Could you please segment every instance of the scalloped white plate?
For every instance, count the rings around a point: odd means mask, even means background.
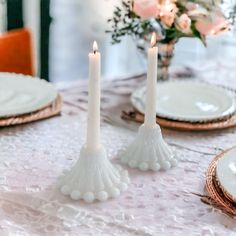
[[[235,94],[228,90],[219,86],[199,82],[187,81],[168,81],[168,82],[157,83],[157,106],[156,111],[158,116],[169,119],[181,121],[196,122],[200,122],[211,121],[221,119],[228,116],[232,114],[236,111]],[[139,112],[144,113],[145,109],[145,97],[146,89],[147,88],[143,87],[133,92],[131,99],[132,104]]]
[[[51,103],[55,100],[57,95],[57,91],[53,87],[52,85],[44,80],[34,77],[11,73],[0,73],[0,117],[6,117],[20,115],[27,113],[33,112],[45,107]]]
[[[227,152],[218,160],[216,168],[216,172],[217,178],[220,184],[223,188],[232,198],[236,199],[236,148],[233,148],[233,149]]]

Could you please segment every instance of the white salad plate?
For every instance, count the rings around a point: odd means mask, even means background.
[[[20,115],[33,112],[45,107],[51,103],[55,100],[57,96],[57,92],[52,85],[44,80],[34,77],[11,73],[0,73],[0,117],[6,117]]]
[[[216,168],[216,175],[219,182],[222,188],[234,199],[236,199],[236,148],[234,148],[227,152],[218,160]]]
[[[179,121],[198,122],[203,122],[216,120],[221,119],[230,115],[234,113],[236,110],[235,94],[231,91],[222,87],[201,82],[187,81],[166,81],[168,82],[157,83],[157,104],[156,111],[158,116],[165,118]],[[142,87],[132,93],[131,100],[132,104],[139,112],[144,113],[145,109],[145,98],[146,88]]]

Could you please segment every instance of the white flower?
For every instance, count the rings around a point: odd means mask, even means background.
[[[176,24],[176,28],[180,31],[186,34],[190,34],[192,32],[191,29],[191,20],[188,16],[187,14],[182,14],[178,19],[177,17]]]
[[[175,20],[176,14],[178,10],[178,9],[174,3],[172,3],[168,2],[168,4],[164,4],[160,6],[160,14],[159,14],[161,22],[167,27],[171,27]]]
[[[193,8],[187,12],[187,15],[192,18],[200,17],[204,16],[208,16],[209,14],[209,12],[203,7],[199,5],[196,5],[195,8]]]

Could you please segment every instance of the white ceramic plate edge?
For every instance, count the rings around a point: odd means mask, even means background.
[[[193,81],[167,81],[169,82],[164,81],[166,82],[159,82],[160,84],[165,83],[193,83],[199,85],[213,86],[213,88],[220,89],[224,90],[227,93],[232,97],[232,106],[224,114],[217,116],[205,117],[200,119],[200,118],[189,117],[187,118],[183,116],[179,116],[177,117],[163,113],[157,111],[157,115],[160,117],[168,119],[177,121],[190,122],[207,122],[224,119],[225,118],[229,116],[234,114],[236,111],[236,103],[235,92],[231,91],[230,88],[226,88],[222,86],[218,85],[210,84],[205,82]],[[140,97],[145,93],[146,88],[147,87],[143,86],[134,91],[131,96],[131,103],[139,112],[143,114],[145,109],[145,105],[143,101]]]
[[[20,74],[14,73],[4,72],[0,72],[0,77],[19,77],[16,79],[20,79],[22,78],[26,79],[30,79],[39,81],[39,83],[46,84],[44,85],[51,89],[52,93],[51,95],[44,98],[44,101],[41,102],[41,104],[37,104],[30,106],[26,109],[22,110],[20,109],[13,112],[9,112],[8,114],[1,114],[1,111],[0,114],[0,118],[4,118],[8,117],[21,115],[37,111],[46,107],[52,103],[56,98],[58,94],[58,92],[54,89],[53,85],[46,81],[38,77],[32,77],[34,76]]]

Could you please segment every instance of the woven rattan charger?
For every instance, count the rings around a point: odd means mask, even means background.
[[[46,107],[34,112],[22,115],[4,118],[0,118],[0,127],[4,127],[9,126],[22,124],[40,120],[44,119],[60,114],[62,105],[62,99],[60,95],[58,95],[54,102],[49,105]]]
[[[209,197],[212,203],[215,203],[212,205],[217,205],[218,209],[219,208],[224,212],[232,216],[236,216],[236,204],[235,199],[231,198],[229,195],[220,184],[216,176],[216,169],[217,163],[219,160],[221,158],[228,152],[233,149],[228,149],[215,157],[212,162],[211,162],[207,171],[206,178],[206,189],[209,195]]]
[[[222,120],[215,121],[204,123],[193,123],[189,122],[177,121],[172,120],[159,117],[157,117],[157,121],[160,126],[164,128],[172,129],[182,131],[206,131],[223,129],[235,127],[236,125],[236,113],[234,113],[234,114]],[[129,112],[123,111],[121,116],[123,119],[137,122],[142,123],[144,120],[144,115],[135,110]]]

